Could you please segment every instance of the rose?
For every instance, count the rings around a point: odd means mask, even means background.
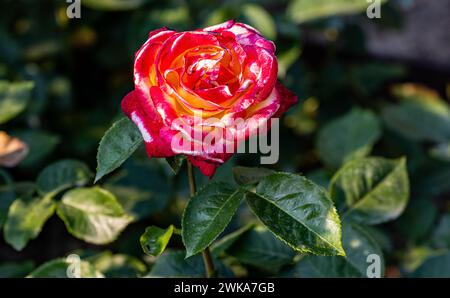
[[[222,149],[230,142],[234,142],[234,150],[244,140],[257,132],[258,120],[267,120],[279,116],[298,100],[296,96],[277,82],[277,61],[275,55],[275,45],[261,36],[257,30],[245,24],[229,21],[222,24],[194,31],[178,32],[165,28],[150,32],[148,39],[136,54],[134,68],[134,76],[135,90],[129,93],[122,101],[122,109],[141,131],[149,157],[169,157],[181,153],[186,154],[193,165],[199,167],[203,174],[212,177],[216,168],[232,156],[232,152]],[[207,135],[211,133],[229,137],[220,142],[206,142]],[[180,141],[194,143],[191,147],[173,147]],[[240,118],[242,125],[235,125],[233,120]]]

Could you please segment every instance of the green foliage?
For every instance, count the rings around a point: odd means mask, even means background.
[[[124,118],[113,124],[113,125],[105,134],[102,139],[99,146],[97,156],[97,173],[95,179],[96,182],[104,176],[119,167],[124,161],[130,157],[133,153],[143,142],[142,136],[134,123],[129,118]]]
[[[146,228],[145,232],[141,235],[140,239],[140,243],[142,248],[145,253],[153,256],[157,256],[163,253],[174,231],[174,226],[170,225],[167,229],[162,229],[155,226],[151,226]]]
[[[403,3],[382,1],[382,18],[373,20],[366,17],[365,10],[372,3],[362,0],[317,0],[251,1],[169,0],[160,2],[147,0],[82,0],[82,19],[74,21],[66,17],[67,6],[58,0],[49,0],[43,10],[39,1],[4,1],[0,11],[0,129],[26,143],[29,153],[16,168],[0,168],[0,277],[66,277],[80,269],[80,277],[205,277],[206,271],[200,251],[209,246],[219,277],[367,277],[368,254],[380,255],[382,275],[409,277],[448,277],[450,163],[449,154],[450,130],[449,85],[445,74],[449,65],[438,55],[413,56],[422,51],[415,50],[407,56],[380,59],[374,53],[374,39],[386,32],[405,35]],[[133,87],[133,61],[136,53],[148,37],[149,32],[165,26],[175,30],[193,30],[232,19],[253,26],[277,46],[278,80],[298,96],[299,103],[280,118],[279,161],[265,169],[257,154],[238,154],[219,168],[211,180],[196,171],[198,194],[190,199],[184,155],[148,160],[139,128],[121,112],[120,101]],[[445,44],[435,38],[433,44],[421,43],[423,36],[417,30],[414,44],[445,52]],[[64,257],[75,253],[82,259],[79,268],[72,258]],[[376,52],[393,45],[387,40]],[[98,164],[95,179],[91,172],[96,160]],[[49,219],[56,209],[58,218]]]
[[[107,252],[92,257],[86,258],[93,266],[98,271],[106,277],[110,278],[133,277],[140,277],[144,275],[147,271],[147,266],[140,260],[132,256],[121,254],[114,254]]]
[[[114,195],[107,191],[98,187],[91,188],[78,188],[70,191],[65,194],[57,206],[57,214],[64,222],[69,232],[76,237],[93,244],[106,244],[115,240],[120,233],[133,219],[130,215],[126,214],[122,207],[118,202]]]
[[[269,39],[273,40],[276,39],[277,32],[276,29],[276,25],[271,15],[262,7],[258,5],[252,4],[246,4],[242,6],[242,13],[244,17],[248,22],[250,24],[260,31],[262,35]]]
[[[236,190],[232,187],[224,183],[217,182],[209,184],[199,191],[189,202],[185,209],[182,220],[182,231],[183,241],[186,247],[186,258],[196,254],[209,246],[227,226],[240,204],[245,194],[243,190],[238,189]]]
[[[39,194],[44,196],[51,193],[55,194],[71,187],[78,186],[82,186],[88,183],[91,179],[93,175],[87,166],[82,162],[74,160],[61,160],[48,166],[41,172],[37,178],[36,185]]]
[[[48,218],[54,213],[56,205],[53,201],[51,196],[47,196],[40,198],[30,196],[28,197],[22,197],[15,200],[9,208],[8,216],[4,226],[4,235],[6,242],[10,244],[15,249],[19,251],[25,247],[29,241],[37,237]]]
[[[325,277],[367,277],[367,270],[368,266],[367,257],[372,254],[379,256],[381,262],[380,275],[384,276],[384,263],[382,251],[376,242],[366,230],[361,226],[351,223],[344,222],[343,227],[343,246],[346,253],[346,257],[336,256],[329,257],[317,256],[306,256],[300,260],[297,265],[286,274],[289,276],[314,278]]]
[[[296,22],[301,23],[335,15],[344,15],[358,13],[366,10],[369,4],[365,1],[355,0],[293,0],[287,10],[289,16]],[[382,0],[382,4],[388,0]]]
[[[32,90],[34,86],[33,82],[18,82],[12,83],[10,82],[0,81],[0,125],[14,118],[19,114],[25,110],[30,99]]]
[[[246,199],[250,207],[263,224],[267,227],[277,236],[294,249],[299,251],[325,255],[345,255],[341,242],[341,230],[339,217],[326,191],[305,178],[298,175],[283,173],[274,173],[262,179],[258,184],[255,191],[247,194]]]
[[[366,111],[359,109],[353,109],[351,112],[341,117],[330,122],[321,129],[318,135],[317,146],[321,159],[328,165],[332,167],[337,168],[347,161],[356,158],[363,157],[369,154],[374,144],[381,136],[381,129],[379,121],[374,113],[370,111]]]
[[[120,0],[82,0],[82,4],[93,9],[112,11],[129,10],[135,9],[140,7],[141,6],[145,3],[149,1],[150,0],[126,0],[128,1]]]
[[[413,140],[424,141],[433,141],[437,142],[448,141],[450,138],[450,109],[448,105],[443,102],[427,100],[422,102],[414,101],[405,101],[396,105],[387,106],[383,111],[383,117],[387,125],[404,136]],[[416,120],[420,118],[420,122]]]
[[[72,265],[78,266],[78,264],[74,264],[69,262],[65,259],[56,259],[43,264],[30,273],[27,277],[32,278],[69,278],[67,273],[70,268],[68,268]],[[78,276],[82,278],[95,278],[104,277],[101,273],[96,270],[91,264],[85,261],[81,261],[79,264],[79,269]]]
[[[350,162],[343,166],[334,176],[330,184],[330,192],[335,201],[344,200],[346,204],[346,210],[343,216],[361,222],[371,224],[377,224],[397,218],[403,211],[409,199],[409,182],[407,172],[405,159],[391,160],[375,157],[368,157],[370,158],[357,159]]]

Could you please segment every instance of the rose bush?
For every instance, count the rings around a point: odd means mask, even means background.
[[[139,128],[143,136],[149,157],[168,157],[178,154],[186,154],[193,165],[198,167],[205,176],[212,176],[218,166],[231,157],[232,153],[224,149],[226,142],[211,144],[204,141],[208,133],[229,137],[225,140],[235,144],[234,149],[244,140],[256,133],[261,120],[267,120],[280,115],[297,102],[296,96],[277,81],[277,72],[278,68],[274,43],[266,39],[255,29],[245,24],[228,21],[219,25],[187,32],[177,32],[166,28],[162,28],[151,32],[148,39],[136,55],[134,66],[134,76],[135,90],[129,93],[122,101],[122,108],[125,113]],[[179,137],[204,146],[175,148],[171,144]],[[243,119],[242,125],[238,126],[232,125],[236,119]],[[195,138],[197,131],[200,138]]]

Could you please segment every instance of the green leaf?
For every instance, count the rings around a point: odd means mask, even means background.
[[[246,196],[247,202],[253,211],[262,222],[266,226],[279,238],[298,251],[324,255],[345,255],[341,241],[341,230],[339,217],[326,191],[302,176],[285,173],[274,173],[262,179],[256,187],[255,193],[249,192]]]
[[[438,99],[432,100],[428,99],[423,101],[415,100],[408,100],[396,105],[390,105],[383,109],[382,116],[387,126],[404,136],[412,140],[423,141],[448,142],[450,139],[450,109],[447,103]]]
[[[150,0],[82,0],[82,4],[92,9],[110,11],[116,11],[131,10],[136,9],[148,2]]]
[[[234,179],[239,185],[254,184],[258,182],[263,178],[273,173],[274,173],[274,171],[269,169],[256,167],[251,167],[235,166],[237,167],[233,167],[233,175]]]
[[[351,161],[342,167],[334,176],[330,184],[330,193],[332,198],[338,201],[345,200],[347,209],[342,217],[348,217],[356,221],[368,224],[377,224],[395,219],[402,213],[406,206],[409,198],[409,182],[405,158],[394,160],[376,157],[371,157]]]
[[[374,144],[381,136],[381,130],[380,123],[375,114],[370,111],[363,110],[356,108],[345,115],[326,124],[319,132],[317,140],[317,146],[321,159],[328,165],[336,169],[345,162],[358,157],[363,157],[369,154]]]
[[[174,155],[176,156],[166,158],[166,160],[172,170],[174,174],[178,174],[183,164],[186,159],[186,156],[181,154],[177,155]]]
[[[290,18],[297,23],[301,23],[318,19],[338,15],[345,15],[359,13],[365,11],[370,4],[366,1],[360,0],[292,0],[287,9],[287,13]],[[381,0],[380,4],[385,2],[388,0]]]
[[[140,243],[142,248],[145,253],[149,255],[156,256],[160,255],[165,249],[174,231],[174,226],[170,225],[167,229],[162,229],[158,227],[154,226],[147,227],[144,233],[140,238]]]
[[[275,40],[277,35],[276,25],[271,15],[262,7],[258,5],[254,4],[246,4],[241,7],[242,14],[248,22],[251,25],[261,32],[262,35],[268,39]]]
[[[8,262],[0,264],[0,278],[22,278],[24,277],[34,269],[34,262],[32,261],[25,261],[18,263],[12,262]]]
[[[367,277],[367,270],[368,266],[367,257],[372,254],[380,256],[380,274],[384,277],[384,261],[382,252],[379,246],[367,231],[363,227],[353,223],[343,223],[343,245],[346,253],[346,257],[336,256],[327,257],[319,256],[306,256],[300,260],[294,268],[288,274],[288,276],[295,277],[319,278],[342,277]]]
[[[52,200],[52,196],[50,195],[42,198],[30,197],[22,197],[15,200],[9,208],[8,216],[4,228],[4,233],[5,241],[11,245],[18,251],[22,250],[27,245],[28,241],[37,237],[41,231],[43,226],[47,220],[54,212],[55,208],[55,204]]]
[[[141,277],[147,270],[146,266],[143,262],[136,258],[132,256],[121,254],[112,254],[110,252],[102,254],[93,260],[90,260],[93,258],[87,258],[92,265],[107,278],[132,278]]]
[[[34,87],[34,83],[29,81],[27,82],[14,82],[0,81],[0,125],[14,118],[23,111],[26,107],[28,103],[31,96],[31,93]]]
[[[46,167],[39,175],[36,182],[38,192],[42,195],[45,195],[51,193],[57,193],[71,187],[85,185],[91,180],[92,174],[88,167],[82,162],[75,160],[65,159],[67,160],[61,160]]]
[[[90,243],[97,244],[106,244],[115,240],[120,233],[134,218],[125,213],[122,207],[118,202],[114,195],[107,191],[98,187],[92,188],[78,188],[65,193],[57,208],[57,214],[64,222],[69,232],[76,237]]]
[[[79,277],[84,278],[100,278],[104,276],[99,272],[89,263],[85,261],[80,261],[78,264],[76,263],[69,262],[65,259],[56,259],[51,261],[50,261],[43,264],[37,268],[26,277],[31,278],[68,278],[68,271],[73,268],[77,272],[79,268]]]
[[[182,220],[182,235],[186,250],[186,258],[196,254],[203,250],[211,244],[227,226],[240,204],[244,196],[244,191],[240,189],[236,189],[225,183],[218,182],[214,182],[207,185],[196,194],[189,202],[185,209]]]
[[[104,176],[117,168],[134,153],[134,152],[143,142],[142,136],[136,125],[128,118],[122,118],[122,119],[114,123],[112,127],[106,132],[101,141],[98,149],[97,158],[97,171],[95,181],[96,182]]]
[[[158,257],[147,277],[160,277],[183,278],[189,277],[194,278],[200,278],[206,276],[205,268],[202,257],[203,256],[197,255],[186,259],[183,251],[172,251],[168,250]],[[232,277],[233,275],[224,265],[214,258],[213,260],[218,277]]]
[[[226,254],[232,256],[242,263],[254,266],[261,269],[271,272],[276,272],[283,266],[292,262],[296,252],[284,243],[278,239],[269,231],[263,227],[256,227],[244,233],[226,250]]]

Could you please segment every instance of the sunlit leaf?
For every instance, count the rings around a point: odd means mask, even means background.
[[[70,191],[65,194],[58,205],[57,210],[57,214],[64,222],[69,232],[76,237],[93,244],[106,244],[115,240],[123,229],[134,219],[124,212],[123,208],[118,202],[114,195],[107,191],[98,187],[91,188],[78,188]]]
[[[23,249],[30,240],[34,239],[38,236],[47,220],[54,212],[56,206],[52,199],[51,195],[42,198],[32,197],[22,197],[15,200],[10,207],[4,227],[4,233],[5,241],[19,251]]]
[[[340,220],[332,201],[325,190],[303,177],[298,175],[285,173],[274,173],[262,179],[257,186],[254,193],[250,192],[246,195],[247,202],[253,211],[262,222],[266,226],[278,237],[294,249],[301,252],[309,252],[321,255],[345,255],[341,242],[341,233]]]
[[[140,238],[140,243],[142,248],[145,253],[150,255],[157,256],[161,254],[165,249],[174,231],[174,226],[170,225],[167,229],[162,229],[158,227],[154,226],[147,227],[144,233]]]
[[[363,223],[370,224],[376,224],[388,221],[396,218],[402,213],[406,206],[409,198],[409,181],[406,166],[406,161],[404,158],[393,160],[375,157],[369,157],[351,161],[342,167],[334,176],[330,184],[330,195],[337,201],[344,200],[347,206],[347,210],[342,217],[348,217]]]

